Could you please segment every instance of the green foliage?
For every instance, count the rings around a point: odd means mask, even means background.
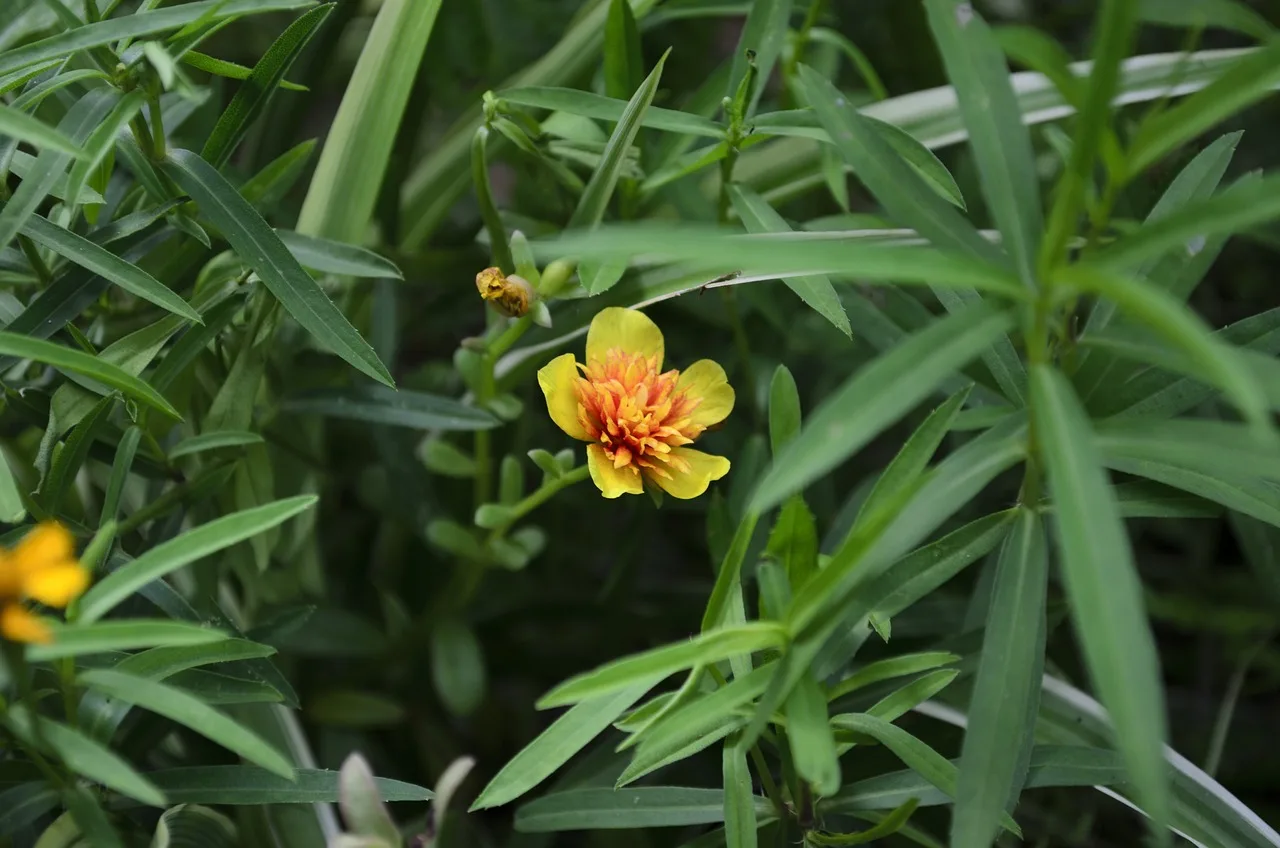
[[[1273,765],[1263,752],[1268,703],[1280,685],[1270,640],[1280,595],[1280,312],[1268,283],[1280,215],[1268,104],[1280,80],[1273,19],[1236,0],[1105,0],[1089,10],[1025,8],[1014,23],[995,4],[913,0],[849,11],[841,3],[747,0],[8,0],[0,12],[0,845],[413,846],[570,843],[564,832],[630,830],[628,846],[1158,844],[1178,833],[1204,846],[1278,846]],[[583,335],[593,347],[632,351],[593,322],[607,306],[650,315],[663,332],[662,372],[712,360],[734,390],[724,421],[659,427],[663,403],[628,370],[607,388],[637,455],[614,451],[608,405],[588,408]],[[729,402],[705,362],[676,391],[694,419]],[[62,549],[27,538],[42,521],[69,531],[89,581],[76,592]],[[684,467],[727,457],[731,470],[686,500]],[[601,499],[609,475],[641,470],[650,498]]]

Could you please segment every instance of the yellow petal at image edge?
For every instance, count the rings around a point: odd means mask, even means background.
[[[589,328],[586,345],[587,362],[603,362],[609,349],[618,348],[628,354],[640,354],[648,358],[657,356],[660,371],[664,352],[664,340],[661,331],[651,319],[639,311],[620,307],[608,307],[599,312],[593,319]]]
[[[724,369],[714,360],[704,359],[695,362],[682,372],[676,388],[686,391],[690,399],[698,402],[689,418],[692,424],[703,428],[710,427],[724,420],[732,411],[735,401],[735,392],[728,382]]]
[[[537,378],[546,398],[548,412],[553,421],[567,434],[573,438],[589,442],[590,437],[578,420],[579,399],[573,382],[578,378],[574,355],[567,353],[555,358],[538,371]]]
[[[89,580],[88,571],[73,561],[59,565],[48,567],[26,576],[23,583],[23,591],[26,596],[48,606],[63,608],[86,589]]]
[[[641,494],[643,490],[643,483],[639,474],[634,466],[628,465],[621,468],[615,468],[611,460],[606,456],[602,447],[594,444],[587,447],[588,466],[591,478],[606,498],[616,498],[624,494]]]
[[[673,450],[670,456],[683,460],[689,464],[689,471],[681,473],[668,466],[671,476],[670,480],[657,475],[650,475],[650,479],[671,496],[680,499],[692,499],[704,494],[710,483],[725,476],[731,467],[728,458],[709,454],[694,449],[681,447]]]
[[[10,641],[28,643],[48,643],[51,639],[51,634],[47,626],[35,615],[21,606],[12,603],[0,608],[0,636]]]
[[[42,523],[28,532],[9,554],[8,561],[23,573],[28,574],[49,566],[63,563],[74,558],[74,539],[66,528],[54,523]]]

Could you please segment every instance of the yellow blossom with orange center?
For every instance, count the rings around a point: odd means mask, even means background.
[[[653,321],[639,311],[610,306],[596,315],[588,330],[585,363],[578,363],[572,353],[553,359],[537,373],[553,421],[571,437],[588,442],[587,455],[590,476],[606,498],[642,493],[646,479],[676,498],[689,499],[703,494],[710,483],[728,474],[729,460],[688,447],[708,428],[722,421],[731,412],[736,398],[722,367],[712,360],[700,360],[683,371],[662,369],[665,348],[662,333]]]
[[[43,643],[51,639],[49,628],[24,605],[23,601],[32,600],[51,607],[63,608],[84,591],[89,581],[88,573],[75,556],[74,539],[66,528],[55,522],[47,522],[38,525],[26,534],[15,547],[9,550],[0,549],[0,636],[11,641]]]

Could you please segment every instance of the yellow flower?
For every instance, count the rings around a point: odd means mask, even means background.
[[[89,582],[89,575],[76,559],[73,538],[66,528],[55,522],[47,522],[36,526],[11,550],[0,549],[0,636],[15,642],[48,642],[51,637],[48,629],[37,616],[23,606],[22,601],[28,599],[53,607],[64,607],[83,592]]]
[[[587,335],[585,364],[577,363],[573,354],[558,356],[537,373],[553,421],[571,437],[589,442],[587,457],[591,477],[606,498],[642,493],[645,479],[677,498],[692,499],[704,493],[711,481],[720,479],[730,470],[729,460],[687,447],[705,430],[723,420],[732,410],[736,397],[720,364],[702,359],[683,371],[661,371],[665,344],[660,329],[642,312],[610,306],[594,316]]]

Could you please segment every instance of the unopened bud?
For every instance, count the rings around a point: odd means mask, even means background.
[[[521,317],[528,312],[535,297],[532,287],[525,279],[515,274],[505,275],[497,267],[489,267],[478,273],[476,277],[476,285],[482,299],[492,304],[501,313],[510,317]]]

